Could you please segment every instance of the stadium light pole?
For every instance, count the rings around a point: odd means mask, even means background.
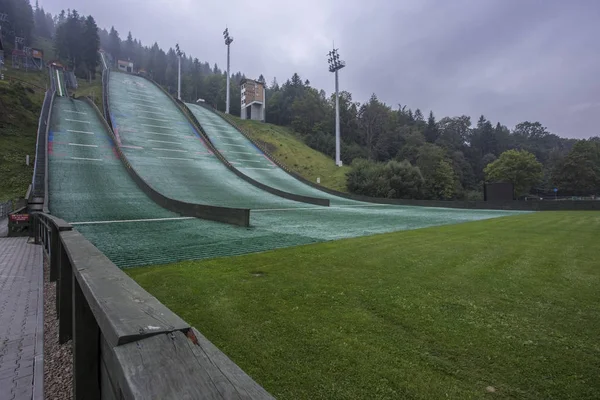
[[[7,13],[0,13],[0,37],[2,34],[1,23],[3,22],[7,22],[9,21]]]
[[[346,66],[345,62],[339,59],[338,49],[334,48],[328,53],[329,71],[335,74],[335,83],[336,105],[336,119],[335,123],[336,127],[336,159],[335,161],[337,166],[342,166],[341,158],[340,153],[340,126],[339,103],[339,86],[338,71]]]
[[[8,22],[9,21],[7,13],[0,13],[0,23],[4,22]],[[2,32],[1,29],[1,23],[0,25],[0,36]]]
[[[183,53],[182,53],[178,44],[176,44],[176,51],[178,58],[178,99],[181,100],[181,57]]]
[[[226,46],[227,46],[227,68],[226,75],[227,73],[226,80],[226,113],[229,114],[230,108],[230,45],[233,41],[233,37],[229,36],[228,28],[227,27],[223,33]]]

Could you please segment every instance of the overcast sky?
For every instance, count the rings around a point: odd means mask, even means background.
[[[124,40],[129,30],[147,46],[156,41],[166,50],[178,41],[183,51],[201,60],[225,66],[227,52],[221,35],[227,24],[234,39],[232,46],[232,71],[240,71],[253,79],[262,73],[269,83],[275,76],[281,84],[295,72],[315,86],[330,93],[334,87],[334,79],[327,69],[326,55],[334,40],[348,66],[340,72],[340,88],[351,92],[355,101],[364,102],[375,92],[382,101],[397,108],[398,103],[428,113],[432,109],[437,117],[470,114],[473,124],[482,113],[494,123],[498,121],[511,127],[524,120],[539,121],[560,136],[583,138],[600,134],[596,120],[600,112],[600,0],[368,0],[251,0],[208,1],[198,0],[40,0],[40,5],[53,14],[63,9],[74,8],[84,15],[92,14],[99,26],[109,28],[113,24]]]

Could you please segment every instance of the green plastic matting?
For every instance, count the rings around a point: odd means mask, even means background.
[[[356,201],[328,194],[304,183],[294,178],[268,159],[255,145],[220,116],[207,108],[189,103],[185,103],[194,115],[213,144],[223,155],[228,161],[245,174],[259,182],[283,191],[295,194],[329,199],[332,205],[359,204],[365,204]]]
[[[262,191],[235,176],[210,154],[194,130],[168,97],[152,84],[144,79],[114,72],[111,79],[111,106],[113,110],[113,122],[117,128],[122,145],[137,172],[166,195],[183,200],[216,205],[252,207],[250,229],[191,218],[184,218],[155,204],[137,187],[118,158],[110,136],[90,105],[85,102],[62,97],[55,98],[49,134],[49,207],[52,214],[69,222],[120,267],[128,267],[241,254],[344,238],[483,219],[515,214],[509,211],[467,210],[393,206],[353,202],[334,202],[331,207],[322,207],[286,200]],[[296,180],[285,174],[281,188],[303,190]],[[298,192],[311,195],[322,192],[310,188],[316,192]],[[239,153],[224,153],[231,157]],[[142,104],[160,108],[150,109]],[[280,178],[272,180],[275,186]]]
[[[110,105],[113,127],[120,141],[124,152],[133,166],[143,179],[160,192],[174,199],[194,203],[246,208],[282,208],[304,206],[306,204],[281,198],[259,189],[239,178],[225,167],[209,150],[191,124],[170,98],[151,82],[143,78],[116,72],[111,74],[109,83]]]

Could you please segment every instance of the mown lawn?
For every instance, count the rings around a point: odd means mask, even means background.
[[[276,125],[249,120],[244,120],[231,116],[234,121],[248,132],[253,139],[266,143],[272,155],[289,168],[316,184],[318,176],[323,186],[336,190],[346,192],[346,173],[350,170],[350,166],[337,167],[333,159],[311,148],[304,143],[301,138],[294,134],[290,129]]]
[[[127,270],[134,279],[209,338],[263,386],[279,399],[439,399],[443,398],[596,399],[600,397],[600,212],[546,212],[304,246],[244,256]]]

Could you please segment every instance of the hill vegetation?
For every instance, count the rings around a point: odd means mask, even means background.
[[[600,194],[599,137],[585,142],[561,137],[548,131],[539,121],[523,121],[511,129],[499,122],[493,122],[481,115],[475,124],[468,115],[435,117],[434,112],[408,108],[409,99],[400,99],[397,108],[384,104],[374,94],[364,103],[357,102],[348,91],[341,92],[340,106],[342,141],[342,159],[345,165],[353,165],[346,184],[335,183],[336,187],[346,186],[353,192],[369,195],[405,198],[440,199],[481,198],[483,182],[501,179],[512,181],[512,177],[485,173],[485,168],[508,150],[517,150],[530,152],[541,165],[542,172],[520,192],[546,194],[557,188],[559,195],[593,195]],[[93,79],[98,62],[96,50],[100,47],[107,51],[110,59],[130,59],[138,70],[173,92],[177,85],[177,55],[174,48],[163,50],[156,44],[144,45],[129,32],[123,40],[115,28],[97,29],[93,16],[82,16],[73,8],[53,16],[37,6],[33,9],[27,0],[0,0],[4,7],[14,14],[11,30],[22,32],[29,44],[33,39],[33,32],[47,41],[52,39],[57,56],[81,78]],[[266,121],[292,129],[307,145],[331,157],[334,153],[334,99],[323,91],[310,85],[310,81],[295,73],[280,85],[275,77],[267,86]],[[187,102],[203,98],[207,103],[220,110],[225,109],[225,74],[219,67],[192,57],[184,51],[182,59],[182,96]],[[232,75],[231,96],[231,114],[240,114],[240,82],[244,75],[238,71]],[[315,178],[312,168],[294,161],[310,180]],[[257,80],[266,82],[262,73]],[[582,167],[586,173],[576,173]],[[512,182],[521,187],[524,182]]]
[[[24,197],[32,178],[38,120],[45,91],[45,73],[27,72],[9,70],[4,73],[7,80],[0,81],[0,201],[13,200]],[[30,166],[26,165],[26,155],[30,155]]]
[[[349,166],[337,167],[333,159],[306,145],[300,136],[291,129],[272,124],[249,120],[243,120],[237,117],[229,116],[235,123],[255,140],[264,145],[274,157],[290,169],[316,184],[318,177],[322,186],[341,191],[347,191],[346,180],[346,173],[351,170]]]

